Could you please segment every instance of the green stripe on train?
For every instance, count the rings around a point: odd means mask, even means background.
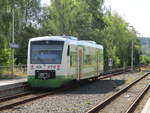
[[[29,75],[27,78],[30,85],[33,87],[48,88],[57,88],[63,85],[64,84],[65,84],[71,81],[72,79],[73,81],[73,77],[71,78],[70,76],[69,78],[65,76],[60,75],[62,76],[56,76],[56,78],[47,80],[43,80],[35,79],[35,76]]]

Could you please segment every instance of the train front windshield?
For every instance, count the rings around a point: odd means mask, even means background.
[[[63,49],[64,43],[63,41],[33,41],[32,43],[31,41],[31,46],[30,59],[30,63],[33,64],[61,64],[62,56]]]

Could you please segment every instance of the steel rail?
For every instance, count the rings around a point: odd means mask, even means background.
[[[11,108],[15,106],[29,102],[37,99],[51,95],[58,93],[60,93],[64,91],[68,91],[67,90],[79,87],[82,85],[84,85],[91,82],[87,81],[84,81],[80,82],[79,80],[78,84],[76,81],[76,84],[74,84],[71,86],[57,89],[53,91],[48,92],[40,94],[36,96],[26,99],[15,102],[2,106],[0,106],[0,111]],[[1,103],[3,101],[5,101],[10,100],[16,98],[23,96],[27,96],[29,94],[33,94],[30,92],[25,93],[16,95],[3,98],[0,98]],[[111,77],[109,76],[105,77],[107,78]]]
[[[150,72],[146,73],[146,74],[135,81],[131,83],[126,87],[121,90],[108,98],[102,102],[98,104],[86,112],[87,113],[97,113],[98,112],[110,103],[112,103],[110,102],[116,99],[116,98],[127,90],[141,80],[150,74]]]
[[[29,102],[37,99],[51,95],[62,92],[63,91],[70,89],[70,87],[66,87],[62,89],[58,89],[54,91],[51,91],[38,94],[34,93],[32,93],[36,95],[32,95],[30,98],[19,100],[15,102],[9,103],[6,105],[4,105],[0,106],[0,111],[4,110],[9,109],[15,106]]]
[[[64,91],[66,91],[70,89],[76,88],[81,86],[82,83],[82,85],[87,84],[87,80],[86,82],[82,82],[76,83],[78,85],[73,84],[73,86],[65,87],[61,89],[62,88],[56,89],[56,90],[43,93],[39,94],[38,95],[27,99],[21,100],[17,102],[13,102],[13,103],[2,106],[0,106],[0,111],[11,108],[15,106],[29,102],[40,98],[55,94],[60,93]],[[6,97],[0,98],[1,103],[5,101],[21,97],[26,96],[29,94],[29,95],[32,94],[32,92],[24,92],[26,93],[22,93],[15,95]],[[108,75],[110,76],[103,77],[102,79],[113,77],[111,76],[115,76],[117,75],[125,72],[128,71],[128,70],[124,71],[117,71],[116,73],[110,74]],[[19,86],[15,87],[14,86],[14,90],[16,88],[19,88]],[[102,78],[99,78],[97,79],[101,79]],[[88,83],[90,83],[89,81]],[[34,94],[34,91],[33,93]]]
[[[33,91],[29,91],[25,92],[17,94],[10,96],[0,97],[0,103],[6,101],[13,99],[18,98],[22,96],[25,96],[29,94],[33,93]]]
[[[22,88],[29,88],[29,84],[26,82],[25,81],[22,85],[16,86],[9,88],[0,90],[0,93],[3,92],[12,90]]]
[[[129,70],[123,70],[121,71],[113,72],[113,73],[105,75],[106,76],[101,76],[98,78],[102,80],[103,79],[109,78],[114,76],[118,76],[120,74],[131,71]]]
[[[132,104],[125,113],[133,113],[133,112],[136,108],[137,107],[139,102],[143,99],[144,95],[147,93],[150,88],[150,85],[147,85],[142,92],[141,94],[140,92],[140,94]]]
[[[102,75],[97,76],[100,78],[98,79],[103,79],[107,78],[118,75],[118,74],[122,74],[122,73],[130,71],[129,68],[130,67],[123,69],[124,68],[120,68],[114,71],[107,73],[102,74],[106,76],[100,76]],[[28,82],[22,82],[24,83],[18,86],[15,86],[13,87],[0,90],[0,93],[3,92],[9,91],[17,89],[18,89],[22,88],[20,89],[25,88],[23,89],[28,88],[30,88]],[[93,78],[94,78],[94,77],[93,76]]]

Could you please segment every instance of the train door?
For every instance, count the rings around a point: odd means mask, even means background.
[[[83,78],[83,49],[81,48],[79,48],[78,53],[78,78],[79,80]]]

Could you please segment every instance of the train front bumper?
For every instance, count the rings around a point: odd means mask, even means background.
[[[29,83],[31,87],[38,88],[57,88],[63,85],[64,84],[65,84],[71,81],[73,79],[60,75],[62,76],[56,76],[56,78],[45,80],[36,79],[35,76],[30,75],[27,77],[28,83]]]

